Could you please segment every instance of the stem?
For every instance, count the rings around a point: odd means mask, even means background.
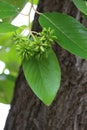
[[[33,0],[32,1],[31,6],[29,12],[28,16],[29,14],[29,25],[28,25],[30,28],[30,17],[31,11],[33,7]]]
[[[32,7],[35,12],[36,13],[40,15],[43,14],[41,13],[34,8],[34,6],[32,6]]]
[[[25,16],[29,16],[29,14],[24,14],[20,12],[18,13]]]
[[[36,39],[32,32],[30,28],[28,28],[29,30],[30,36],[32,36],[33,40],[36,41]]]
[[[39,33],[35,31],[30,31],[33,33],[37,35],[41,35]]]
[[[38,12],[34,7],[33,5],[34,1],[35,0],[32,0],[31,3],[30,9],[28,14],[24,14],[19,12],[19,14],[21,14],[25,16],[28,16],[28,20],[29,24],[28,22],[28,27],[27,27],[31,36],[32,36],[33,40],[36,41],[36,39],[34,35],[33,34],[33,33],[37,35],[41,35],[40,34],[34,31],[31,31],[30,26],[30,18],[31,10],[33,9],[35,12],[36,13],[40,15],[43,13]]]

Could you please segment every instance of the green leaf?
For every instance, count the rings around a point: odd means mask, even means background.
[[[8,68],[10,72],[10,74],[15,75],[13,76],[17,76],[17,75],[19,68],[20,62],[20,58],[18,56],[17,52],[15,48],[15,45],[10,45],[12,46],[9,46],[3,49],[3,46],[2,49],[4,50],[0,50],[0,60],[4,62],[5,62],[6,66],[6,68]],[[14,69],[13,70],[13,68],[14,68]]]
[[[87,15],[87,0],[73,0],[74,3],[78,9],[86,15]]]
[[[6,45],[4,46],[8,47],[11,42],[12,32],[10,33],[0,34],[0,46]]]
[[[65,49],[78,56],[83,58],[87,59],[87,29],[81,24],[73,18],[67,15],[59,13],[48,13],[43,15],[41,15],[39,21],[42,27],[47,27],[45,28],[51,27],[49,28],[54,29],[54,33],[57,38],[57,43]]]
[[[15,31],[18,27],[15,26],[8,23],[2,23],[1,21],[0,26],[0,33],[4,33],[11,32]]]
[[[0,60],[4,62],[5,63],[5,67],[3,71],[3,73],[5,69],[8,69],[10,73],[9,75],[3,74],[5,73],[1,74],[0,75],[0,102],[5,103],[9,103],[11,102],[14,88],[15,79],[18,73],[20,62],[20,60],[17,54],[17,52],[15,48],[15,44],[13,43],[11,39],[12,35],[12,33],[7,33],[4,35],[5,34],[0,35],[0,45],[2,48],[0,50]]]
[[[5,18],[17,15],[18,13],[18,12],[15,6],[12,5],[6,2],[0,1],[0,16],[1,20],[3,18]]]
[[[38,0],[29,0],[29,2],[37,5],[38,4]]]
[[[30,60],[25,60],[23,63],[23,70],[27,81],[31,88],[34,92],[46,105],[50,105],[55,97],[60,85],[61,74],[60,69],[57,58],[56,57],[53,51],[51,49],[49,52],[48,58],[43,58],[39,60],[36,60],[34,57]]]
[[[5,62],[6,66],[6,68],[8,68],[10,72],[10,74],[17,76],[18,71],[21,60],[20,59],[18,56],[18,55],[17,51],[15,47],[15,44],[12,40],[12,35],[13,37],[12,33],[13,35],[12,31],[11,33],[7,33],[0,35],[0,47],[1,45],[0,54],[0,60],[4,62]],[[19,30],[20,29],[16,30],[19,31]]]
[[[13,5],[19,10],[21,10],[24,6],[29,0],[0,0],[1,1],[8,2],[8,3]]]
[[[13,93],[14,87],[15,78],[11,75],[9,75],[1,74],[0,77],[0,102],[5,103],[11,103]]]

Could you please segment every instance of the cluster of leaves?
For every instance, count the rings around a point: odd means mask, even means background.
[[[52,12],[54,13],[45,13],[40,15],[39,22],[43,29],[43,31],[37,35],[35,35],[33,40],[32,34],[31,37],[22,37],[18,35],[14,35],[14,41],[20,54],[24,60],[23,61],[23,70],[27,81],[29,85],[33,91],[46,105],[50,105],[55,97],[60,85],[61,77],[61,72],[57,57],[56,58],[55,54],[51,48],[51,43],[55,40],[62,47],[73,54],[85,59],[87,59],[87,29],[80,23],[76,20],[70,16],[60,13]],[[2,1],[0,1],[0,18],[13,17],[18,13],[18,9],[12,5]],[[7,35],[8,32],[12,32],[16,30],[18,28],[8,23],[10,22],[5,23],[3,22],[4,23],[0,23],[0,34],[4,33]],[[87,15],[87,2],[83,0],[73,0],[73,3],[79,8],[81,12]],[[7,10],[3,13],[2,6],[3,6],[4,11],[5,9]],[[38,61],[36,57],[43,57],[41,58],[37,58],[41,60],[39,60]],[[30,0],[31,2],[32,4],[32,0]],[[36,4],[37,0],[35,0]],[[45,55],[45,56],[42,55],[46,54]],[[10,36],[9,39],[11,38]]]
[[[41,33],[36,33],[38,34],[34,36],[32,33],[33,37],[28,38],[30,37],[28,36],[25,37],[15,33],[13,36],[12,40],[15,44],[16,42],[16,47],[18,52],[22,59],[31,59],[32,57],[36,57],[34,58],[39,59],[44,56],[45,57],[49,56],[48,55],[48,52],[50,51],[48,51],[51,47],[51,45],[56,38],[57,37],[53,35],[53,29],[52,31],[49,27],[48,29],[44,28]]]
[[[21,61],[19,57],[18,56],[17,52],[15,48],[15,44],[12,42],[11,38],[13,34],[13,32],[17,29],[19,28],[11,24],[12,20],[14,19],[16,15],[18,15],[21,10],[27,2],[32,2],[28,0],[18,0],[20,1],[16,0],[15,1],[13,0],[0,0],[0,61],[4,62],[5,63],[5,67],[0,75],[0,102],[6,103],[10,103],[13,95],[13,92],[15,80],[18,73],[18,71],[20,64]],[[5,74],[4,71],[6,69],[8,69],[10,73],[9,74]],[[33,0],[34,4],[37,4],[38,2],[38,0]]]

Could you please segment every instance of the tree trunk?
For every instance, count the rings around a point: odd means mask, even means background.
[[[11,106],[4,130],[87,130],[87,61],[86,61],[75,56],[71,54],[57,45],[56,44],[53,48],[59,60],[62,72],[62,76],[61,85],[56,97],[52,104],[48,107],[43,104],[34,94],[31,90],[26,81],[23,72],[21,67],[20,71],[16,81],[13,99],[11,105]],[[46,12],[50,11],[50,12],[54,11],[63,12],[74,17],[81,22],[85,24],[86,24],[81,15],[79,11],[78,11],[70,0],[40,0],[39,3],[38,7],[38,11],[42,12]],[[41,29],[37,20],[38,20],[38,16],[36,13],[33,28],[33,30],[40,31]]]

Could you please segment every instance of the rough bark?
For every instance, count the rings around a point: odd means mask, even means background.
[[[87,61],[86,61],[75,56],[71,54],[65,50],[60,47],[56,45],[54,48],[53,48],[59,60],[61,66],[62,74],[61,86],[53,103],[48,107],[46,106],[36,97],[27,84],[26,80],[25,80],[23,72],[21,67],[18,77],[16,81],[13,99],[11,105],[11,109],[10,109],[5,128],[4,130],[87,130]],[[74,17],[85,24],[85,22],[82,17],[79,11],[74,7],[73,3],[69,0],[40,0],[39,4],[38,9],[41,12],[46,12],[51,11],[49,12],[55,11],[64,12]],[[36,14],[33,29],[34,30],[38,31],[41,30],[41,29],[38,23],[38,17]]]

